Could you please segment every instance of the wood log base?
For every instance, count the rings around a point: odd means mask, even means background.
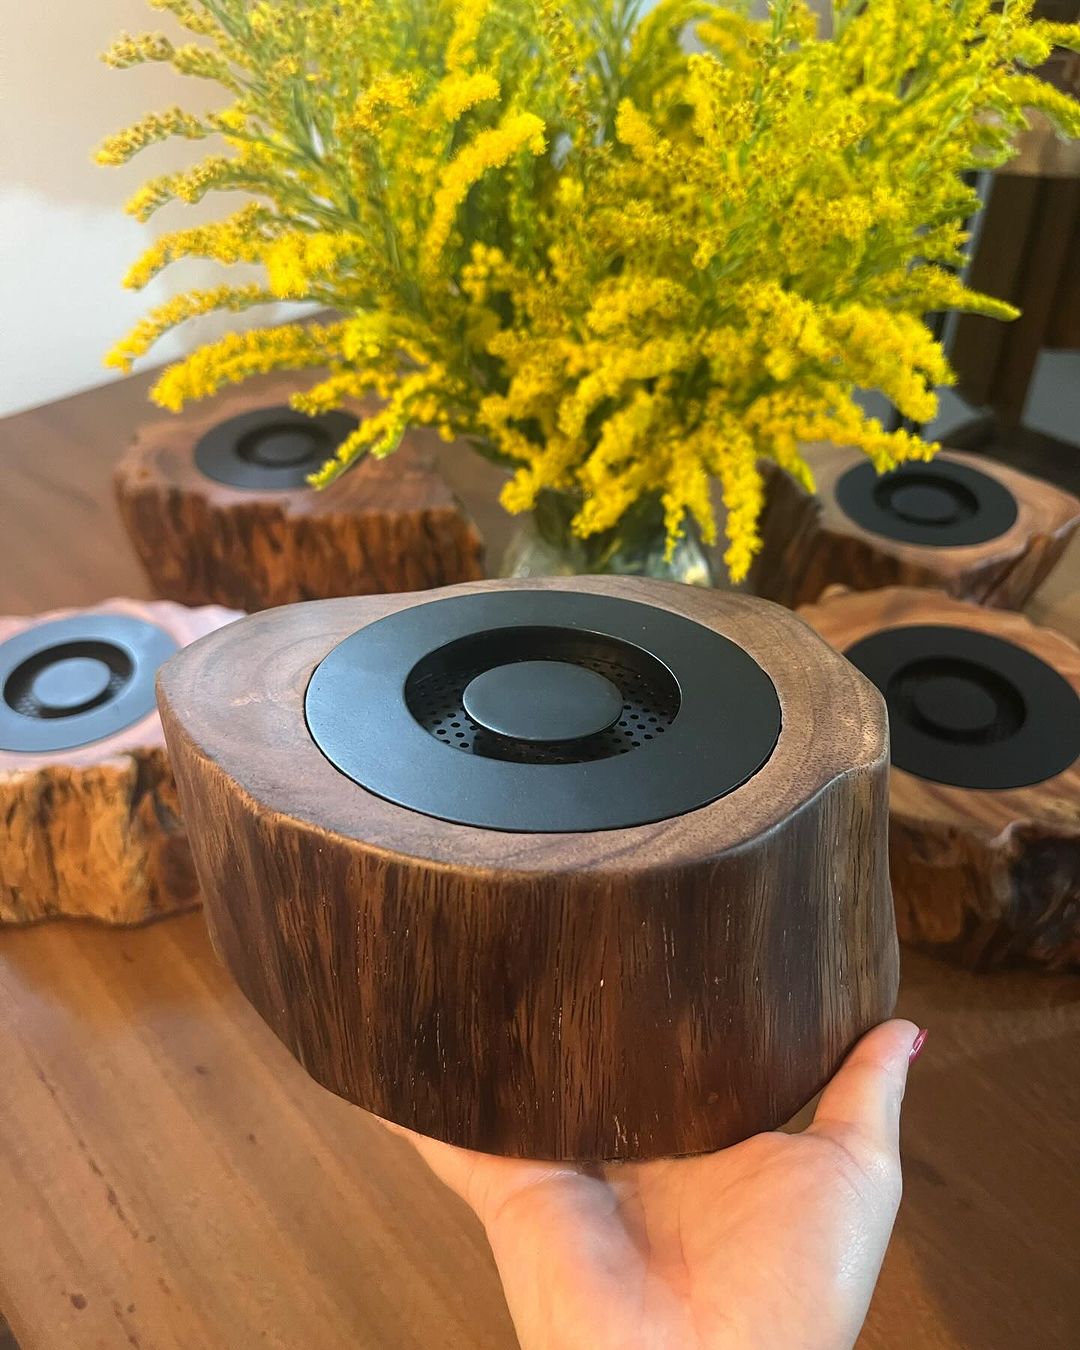
[[[1066,688],[1048,681],[1023,712],[1004,724],[978,724],[986,695],[999,701],[1008,717],[1012,694],[1007,687],[958,668],[964,684],[904,690],[904,671],[894,671],[890,700],[893,728],[890,823],[890,865],[900,938],[971,968],[986,969],[1024,963],[1054,971],[1080,967],[1080,761],[1074,757],[1080,690],[1080,650],[1066,638],[1019,615],[979,608],[930,591],[898,588],[856,594],[834,587],[818,604],[798,611],[833,646],[859,660],[857,645],[873,635],[930,624],[920,660],[931,660],[943,625],[998,639],[1033,656],[1057,673]],[[932,779],[897,766],[905,733],[897,719],[912,715],[896,708],[897,699],[914,708],[915,719],[942,717],[932,699],[959,696],[950,709],[958,739],[940,738],[936,773],[959,778],[982,755],[1000,762],[1026,731],[1034,732],[1025,750],[1055,771],[1043,779],[1018,786],[980,788]],[[956,677],[958,667],[930,669],[931,677]],[[1012,688],[1024,682],[1021,667]]]
[[[951,449],[942,451],[931,463],[908,466],[901,473],[919,476],[898,496],[883,478],[863,484],[862,502],[841,503],[838,487],[845,476],[869,463],[859,450],[817,443],[802,451],[814,474],[817,496],[812,496],[773,463],[765,463],[766,501],[761,523],[763,546],[752,567],[748,587],[753,593],[794,608],[814,601],[833,583],[861,592],[894,585],[940,589],[955,597],[1003,609],[1022,609],[1057,562],[1080,522],[1080,501],[1055,486],[985,458]],[[1001,522],[1008,522],[1008,498],[1014,503],[1013,520],[1000,530],[990,521],[980,530],[980,513],[987,510],[987,497],[991,508],[1002,507]],[[934,481],[940,470],[956,466],[958,482]],[[951,543],[988,533],[992,536],[975,543]],[[902,537],[888,537],[890,528]]]
[[[151,687],[147,712],[109,736],[65,749],[35,752],[0,749],[0,819],[5,827],[0,843],[0,924],[25,924],[52,917],[91,918],[111,925],[131,925],[194,907],[199,901],[196,879]],[[192,610],[167,602],[150,604],[117,598],[86,610],[61,610],[29,617],[0,617],[0,656],[9,641],[51,622],[97,616],[142,620],[169,634],[180,647],[232,621],[238,614],[214,606]],[[38,674],[38,690],[49,688],[63,673],[60,662]],[[82,647],[64,652],[68,672],[86,657]],[[50,731],[63,723],[52,709]],[[1,692],[6,699],[14,683],[10,677]],[[93,673],[93,661],[81,670]]]
[[[384,461],[364,460],[322,491],[311,489],[295,474],[300,486],[266,489],[226,484],[208,476],[196,463],[196,449],[205,436],[225,421],[286,404],[291,388],[217,400],[213,411],[200,410],[142,427],[114,474],[118,506],[136,552],[157,595],[191,605],[213,603],[250,611],[309,599],[422,589],[483,576],[482,544],[478,532],[437,471],[429,435],[409,432],[398,450]],[[281,434],[264,453],[271,480],[288,468],[289,440]],[[303,470],[312,472],[333,450],[332,442]]]
[[[640,579],[587,577],[478,583],[428,594],[336,600],[263,612],[180,654],[161,675],[162,714],[216,948],[251,1003],[320,1084],[382,1117],[466,1148],[517,1156],[586,1160],[644,1158],[717,1149],[786,1121],[824,1085],[860,1034],[891,1013],[899,974],[886,858],[887,750],[884,704],[874,686],[787,611],[744,596]]]

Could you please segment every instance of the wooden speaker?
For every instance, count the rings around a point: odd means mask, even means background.
[[[885,709],[876,689],[789,612],[757,600],[668,583],[592,577],[481,583],[432,594],[338,600],[265,612],[178,654],[162,672],[159,696],[215,945],[249,1000],[312,1075],[333,1092],[407,1127],[471,1149],[552,1159],[642,1158],[715,1149],[789,1119],[827,1080],[858,1036],[891,1012],[899,973],[885,850],[887,742]]]
[[[748,585],[754,593],[793,607],[814,601],[831,583],[862,591],[893,585],[933,587],[956,597],[1006,609],[1021,609],[1057,562],[1080,521],[1080,501],[1056,487],[985,458],[952,450],[942,451],[929,463],[911,463],[882,476],[859,450],[818,443],[804,448],[818,491],[813,497],[775,465],[766,465],[766,502],[761,523],[763,546],[754,563]]]
[[[341,411],[310,419],[268,395],[246,395],[219,402],[214,412],[189,413],[143,427],[114,473],[119,511],[156,594],[188,604],[216,603],[251,610],[307,599],[418,589],[482,577],[482,548],[477,531],[436,470],[433,453],[418,433],[410,433],[390,459],[362,461],[320,492],[306,482],[358,423],[355,415]]]
[[[155,702],[154,681],[158,666],[184,644],[236,619],[237,613],[214,607],[189,609],[167,602],[149,604],[117,599],[89,609],[57,611],[30,617],[0,618],[0,818],[5,827],[0,843],[0,924],[25,923],[52,916],[89,917],[115,924],[131,924],[196,905],[199,896]]]
[[[1080,965],[1080,652],[1062,635],[1034,625],[1021,615],[985,610],[930,591],[892,588],[859,594],[838,591],[799,612],[825,637],[884,691],[890,713],[892,746],[890,862],[900,936],[971,967],[986,968],[1026,961],[1054,970]]]

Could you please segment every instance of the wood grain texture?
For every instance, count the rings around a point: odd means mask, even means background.
[[[49,925],[0,933],[0,1020],[5,1041],[0,1099],[0,1300],[22,1350],[507,1350],[516,1345],[492,1261],[473,1218],[422,1166],[409,1147],[363,1113],[313,1084],[252,1011],[211,952],[200,913],[139,929],[105,932],[90,924]]]
[[[518,834],[454,825],[396,806],[358,787],[329,764],[307,732],[301,700],[313,669],[343,637],[381,617],[432,598],[420,595],[325,602],[257,615],[172,660],[161,672],[159,696],[216,948],[253,1004],[318,1082],[381,1116],[459,1145],[515,1155],[585,1159],[645,1157],[713,1149],[784,1121],[822,1086],[861,1031],[887,1015],[896,1000],[897,962],[884,848],[887,757],[884,706],[875,688],[786,611],[749,598],[648,581],[588,578],[477,584],[440,595],[495,589],[584,591],[641,601],[688,616],[741,644],[769,674],[780,696],[784,725],[771,757],[749,783],[704,808],[652,825],[584,834]]]
[[[88,917],[112,924],[135,924],[198,904],[195,876],[157,711],[110,737],[64,751],[36,754],[0,750],[0,819],[5,825],[0,841],[0,925],[27,923],[54,916]],[[116,598],[90,609],[53,611],[32,618],[0,618],[0,643],[33,625],[84,613],[114,613],[148,621],[168,630],[183,645],[237,618],[236,612],[214,607],[188,609],[165,601],[151,604]]]
[[[312,598],[415,590],[483,576],[483,550],[478,532],[440,476],[426,437],[409,432],[395,455],[383,461],[367,459],[321,492],[309,488],[261,492],[228,486],[204,476],[193,463],[196,443],[213,424],[240,414],[287,401],[289,390],[236,394],[212,407],[143,426],[114,471],[117,503],[131,541],[157,595],[189,604],[218,603],[250,611]]]
[[[281,1046],[213,956],[201,912],[136,929],[105,932],[88,923],[46,924],[0,932],[0,1301],[23,1350],[128,1350],[134,1335],[142,1350],[511,1350],[516,1344],[482,1230],[416,1157],[363,1112],[321,1090]],[[904,1199],[859,1346],[861,1350],[1074,1350],[1080,1305],[1074,1253],[1080,1248],[1080,1176],[1075,1164],[1080,1095],[1075,1052],[1080,1032],[1080,985],[1075,976],[1016,970],[977,976],[909,947],[904,950],[898,1013],[932,1029],[929,1046],[909,1080],[903,1114]],[[110,485],[116,449],[146,415],[148,372],[0,421],[0,613],[30,613],[116,594],[145,595],[146,581],[123,537]],[[497,557],[513,524],[495,502],[500,476],[487,461],[441,446],[441,466]],[[1038,621],[1080,638],[1080,540],[1076,538],[1031,604]]]
[[[793,607],[814,602],[829,585],[838,584],[860,591],[895,585],[939,588],[953,596],[1004,609],[1021,609],[1057,563],[1080,522],[1080,501],[1057,487],[990,460],[954,450],[941,452],[940,458],[960,463],[998,480],[1011,491],[1018,504],[1017,519],[1007,532],[984,544],[945,549],[906,544],[865,530],[841,510],[834,491],[840,476],[866,459],[859,450],[815,443],[803,451],[814,474],[818,495],[810,496],[786,472],[766,463],[767,492],[761,527],[764,544],[754,563],[748,585],[754,593]]]
[[[893,767],[890,791],[890,865],[899,933],[904,941],[927,947],[960,963],[982,969],[1026,961],[1054,970],[1080,967],[1080,764],[1078,760],[1069,769],[1039,784],[1011,790],[972,790],[929,781]],[[841,652],[863,637],[886,628],[923,624],[961,625],[1018,644],[1052,666],[1080,693],[1080,649],[1059,633],[1032,624],[1026,617],[964,604],[939,593],[902,588],[857,594],[835,591],[799,613]]]

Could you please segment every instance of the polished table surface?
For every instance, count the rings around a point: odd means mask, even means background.
[[[212,954],[199,914],[115,932],[71,921],[0,932],[0,1307],[23,1350],[194,1350],[512,1347],[516,1344],[490,1256],[473,1217],[429,1176],[412,1152],[369,1117],[312,1083],[245,1003]],[[904,955],[899,1012],[931,1030],[927,1050],[912,1075],[902,1123],[906,1194],[860,1347],[867,1349],[1051,1350],[1075,1345],[1080,1312],[1080,979],[1020,973],[972,976],[910,951]],[[24,613],[147,592],[112,505],[109,474],[138,420],[146,419],[145,378],[136,378],[0,421],[0,613]],[[507,526],[494,502],[492,471],[475,457],[450,457],[444,467],[490,540],[505,539]],[[1080,637],[1080,549],[1075,547],[1031,608],[1037,619]]]

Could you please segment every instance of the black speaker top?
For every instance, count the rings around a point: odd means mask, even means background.
[[[195,464],[203,474],[225,485],[255,490],[286,490],[305,486],[308,478],[333,456],[337,448],[358,426],[357,418],[337,410],[313,418],[285,406],[273,406],[242,414],[215,425],[197,443],[194,454]]]
[[[158,667],[178,649],[176,639],[156,625],[124,615],[94,613],[51,621],[26,629],[0,645],[0,750],[41,754],[75,748],[111,736],[136,723],[155,709],[155,678]]]
[[[993,477],[941,456],[931,462],[907,464],[880,476],[870,461],[856,465],[841,476],[835,487],[837,503],[850,519],[868,531],[899,542],[930,547],[958,547],[985,543],[1005,533],[1017,520],[1017,503],[1011,492]]]
[[[844,654],[879,687],[888,704],[893,765],[930,781],[973,789],[1004,790],[1038,784],[1067,770],[1080,754],[1080,699],[1070,684],[1055,670],[1026,649],[989,634],[947,625],[921,625],[888,629],[861,639]]]
[[[520,590],[455,597],[409,607],[372,623],[338,643],[315,669],[305,694],[308,731],[331,764],[364,788],[401,806],[448,821],[514,832],[578,832],[634,826],[683,814],[723,796],[753,776],[770,757],[782,726],[779,701],[770,678],[741,647],[694,621],[650,605],[588,593]]]

